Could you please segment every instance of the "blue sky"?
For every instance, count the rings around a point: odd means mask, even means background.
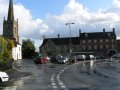
[[[62,13],[65,5],[70,1],[68,0],[15,0],[17,4],[19,2],[21,3],[27,8],[29,9],[33,16],[34,17],[38,17],[44,19],[48,13],[56,15],[58,15]],[[108,8],[112,5],[112,0],[75,0],[78,2],[82,4],[86,7],[91,11],[96,11],[101,8],[101,9]]]
[[[81,29],[83,33],[84,32],[99,32],[104,31],[101,29],[105,28],[107,32],[108,31],[112,31],[112,27],[116,29],[117,38],[120,38],[120,0],[13,0],[14,2],[14,10],[15,18],[19,20],[19,35],[22,42],[22,39],[26,39],[30,38],[30,39],[34,40],[35,44],[37,48],[40,46],[43,41],[43,36],[45,35],[46,38],[56,38],[59,33],[60,35],[60,37],[68,37],[69,35],[68,25],[67,27],[65,24],[65,23],[72,22],[76,23],[75,24],[71,26],[72,32],[72,36],[79,36],[79,29]],[[7,17],[8,10],[9,0],[0,0],[0,34],[2,34],[3,30],[2,31],[3,21],[4,16]]]

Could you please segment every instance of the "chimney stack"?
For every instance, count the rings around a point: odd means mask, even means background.
[[[81,34],[81,29],[79,29],[79,34]]]
[[[103,32],[105,32],[105,28],[103,28]]]
[[[58,34],[58,39],[60,39],[60,34]]]
[[[113,32],[115,33],[115,28],[113,28]]]
[[[79,36],[80,38],[81,30],[81,29],[79,29]]]

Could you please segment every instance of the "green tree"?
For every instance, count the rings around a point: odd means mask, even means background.
[[[0,37],[0,63],[7,63],[10,59],[11,61],[12,55],[12,49],[14,46],[14,42],[12,40],[6,39],[1,36]]]
[[[7,42],[8,42],[7,46],[8,50],[12,51],[12,48],[15,46],[13,40],[9,40],[8,38]]]
[[[23,58],[32,58],[34,56],[36,48],[35,47],[33,41],[32,41],[29,39],[25,40],[23,40],[22,43],[22,54]]]

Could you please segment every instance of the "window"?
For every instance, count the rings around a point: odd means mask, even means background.
[[[116,42],[114,41],[116,40],[112,39],[112,43]]]
[[[103,45],[100,45],[100,49],[103,49]]]
[[[95,45],[94,47],[95,51],[97,49],[97,45]]]
[[[112,49],[115,49],[115,45],[112,45]]]
[[[97,40],[94,40],[94,43],[97,43]]]
[[[21,51],[21,48],[19,46],[19,51]]]
[[[91,49],[91,45],[90,44],[88,48],[89,48],[90,51]]]
[[[106,49],[109,49],[109,45],[106,45]]]
[[[111,37],[111,33],[108,33],[108,36]]]
[[[89,34],[85,33],[85,37],[88,37],[88,35]]]
[[[103,41],[101,38],[100,40],[101,44]]]
[[[109,42],[108,38],[107,40],[106,38],[106,42]]]
[[[86,48],[87,47],[83,46],[83,50],[86,50]]]
[[[88,43],[91,43],[91,40],[88,40]]]
[[[84,39],[83,42],[84,45],[86,43]]]

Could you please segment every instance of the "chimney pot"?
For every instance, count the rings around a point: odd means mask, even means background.
[[[103,32],[105,32],[105,28],[103,28]]]
[[[113,28],[113,32],[115,33],[115,28]]]

